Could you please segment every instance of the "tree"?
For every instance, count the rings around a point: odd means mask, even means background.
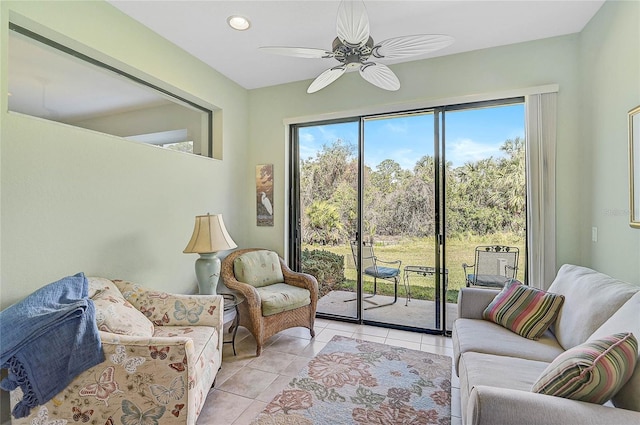
[[[341,240],[342,226],[337,208],[333,205],[326,201],[314,201],[305,212],[309,220],[309,225],[305,235],[307,239],[307,243],[314,243],[323,245],[330,244],[336,244]]]
[[[526,191],[525,168],[525,141],[520,138],[506,140],[500,149],[507,154],[505,158],[487,158],[465,164],[457,169],[447,162],[444,167],[447,207],[446,233],[450,236],[469,233],[481,235],[507,231],[523,233],[525,228],[525,197]],[[403,169],[395,160],[385,159],[373,169],[365,166],[364,171],[363,237],[373,240],[374,236],[429,236],[435,234],[435,159],[431,156],[424,156],[417,160],[412,170]],[[356,230],[356,223],[358,171],[354,145],[339,139],[322,147],[315,157],[302,162],[300,176],[303,240],[307,243],[346,243]]]
[[[514,139],[508,139],[500,149],[507,153],[508,157],[502,160],[500,166],[500,171],[497,183],[506,207],[512,214],[520,216],[524,214],[526,206],[526,169],[525,146],[525,140],[518,137]]]

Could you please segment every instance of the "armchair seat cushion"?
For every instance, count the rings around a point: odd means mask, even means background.
[[[272,285],[256,288],[261,298],[262,316],[268,316],[282,312],[291,310],[311,304],[311,299],[309,290],[284,283],[277,283]]]
[[[376,277],[381,278],[392,278],[398,276],[400,272],[399,268],[383,267],[372,267],[374,266],[365,268],[365,274]],[[377,273],[375,272],[377,268]]]
[[[496,288],[502,288],[511,278],[506,276],[498,275],[494,275],[478,274],[480,275],[469,274],[467,277],[468,281],[478,286],[484,286]]]

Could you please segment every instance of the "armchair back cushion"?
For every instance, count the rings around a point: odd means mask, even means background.
[[[251,285],[256,288],[264,287],[276,283],[280,283],[284,282],[284,277],[281,268],[279,257],[276,252],[265,250],[258,250],[245,253],[237,257],[234,261],[234,270],[235,278],[239,281]]]
[[[267,316],[291,310],[311,304],[310,292],[306,289],[283,283],[276,283],[274,284],[257,288],[261,301],[262,315]]]
[[[88,277],[89,295],[94,303],[96,311],[96,321],[99,330],[116,334],[133,336],[147,338],[151,338],[154,334],[154,325],[145,315],[135,308],[125,299],[120,291],[112,281],[104,278]]]

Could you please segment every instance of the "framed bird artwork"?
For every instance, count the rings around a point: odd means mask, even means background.
[[[273,226],[273,216],[274,212],[273,207],[273,164],[256,165],[256,200],[257,226]]]

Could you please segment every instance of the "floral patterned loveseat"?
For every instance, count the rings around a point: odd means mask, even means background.
[[[76,377],[69,386],[48,402],[32,409],[29,416],[21,419],[12,418],[12,425],[43,424],[64,424],[87,423],[100,425],[123,424],[195,424],[222,361],[223,297],[218,295],[179,295],[156,291],[129,282],[89,277],[89,295],[96,306],[96,319],[106,360]],[[19,388],[11,393],[11,408],[23,397]]]

